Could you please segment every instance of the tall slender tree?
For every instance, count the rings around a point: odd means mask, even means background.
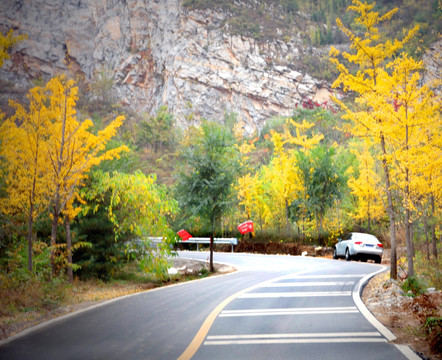
[[[236,161],[237,157],[232,134],[226,128],[211,122],[204,122],[199,129],[197,136],[192,138],[190,145],[185,151],[183,158],[184,162],[184,167],[180,173],[177,187],[178,199],[182,208],[209,224],[211,230],[210,243],[210,270],[214,272],[213,261],[213,240],[217,221],[221,218],[222,214],[227,211],[232,202],[231,190],[236,170]]]
[[[50,194],[48,166],[45,155],[47,154],[47,139],[50,135],[48,131],[50,120],[50,112],[45,103],[46,97],[42,88],[36,87],[31,89],[27,97],[30,105],[26,108],[15,101],[10,101],[10,105],[15,109],[15,114],[4,122],[0,128],[0,155],[5,159],[6,177],[6,191],[8,196],[2,200],[1,209],[7,213],[14,213],[18,210],[27,215],[28,269],[32,273],[33,266],[32,262],[33,226],[35,220],[41,212],[45,210]]]
[[[350,108],[342,102],[338,101],[346,113],[343,118],[350,119],[352,126],[347,130],[355,135],[373,140],[381,149],[381,160],[385,178],[385,191],[387,196],[390,225],[391,259],[390,278],[397,278],[396,225],[396,216],[393,201],[393,189],[391,169],[392,165],[392,143],[389,132],[392,121],[391,114],[385,111],[385,105],[395,100],[391,97],[389,79],[390,75],[386,66],[388,62],[402,50],[404,46],[417,32],[418,28],[414,28],[407,33],[402,41],[396,40],[382,42],[378,27],[380,23],[390,20],[398,9],[394,9],[381,16],[373,10],[375,3],[369,4],[357,0],[353,0],[353,5],[348,7],[348,11],[354,11],[357,15],[354,21],[355,29],[361,29],[362,36],[354,30],[345,27],[341,21],[337,19],[338,26],[348,37],[351,43],[352,53],[341,52],[333,47],[330,52],[330,60],[337,68],[340,74],[332,86],[337,87],[343,86],[344,91],[352,91],[356,93],[355,109]],[[342,62],[342,58],[358,67],[356,74],[352,73],[346,65]]]
[[[104,129],[95,134],[90,131],[93,125],[91,120],[77,121],[75,107],[78,96],[78,90],[73,80],[69,80],[64,76],[57,76],[49,81],[45,89],[49,102],[50,120],[48,144],[46,157],[49,165],[49,174],[51,181],[51,199],[52,219],[51,242],[51,260],[53,271],[55,271],[54,254],[54,248],[56,244],[56,237],[59,218],[61,213],[65,210],[65,214],[71,221],[73,213],[69,211],[67,206],[78,194],[78,190],[85,176],[94,165],[98,165],[101,161],[116,158],[123,151],[129,151],[125,145],[109,150],[105,149],[106,143],[115,135],[117,130],[122,124],[124,120],[124,116],[119,116]],[[71,250],[68,248],[68,257]],[[67,243],[70,244],[70,238]]]

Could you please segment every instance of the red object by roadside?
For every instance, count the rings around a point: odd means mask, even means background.
[[[238,227],[238,229],[242,235],[243,234],[250,232],[253,232],[254,230],[253,225],[253,221],[250,220],[243,223],[241,223]]]
[[[177,233],[183,241],[185,241],[189,239],[190,238],[192,238],[192,234],[191,236],[186,230],[183,229],[177,232]]]

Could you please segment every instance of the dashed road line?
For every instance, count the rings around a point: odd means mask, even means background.
[[[322,286],[320,287],[327,286],[350,286],[355,285],[355,281],[339,282],[331,282],[333,281],[326,282],[322,282],[316,281],[318,282],[285,282],[281,283],[281,282],[267,284],[262,286],[262,287],[266,288],[281,287],[309,287]]]
[[[346,307],[327,307],[305,308],[291,308],[269,309],[258,309],[250,310],[252,309],[240,310],[223,310],[219,315],[219,317],[230,317],[253,316],[270,316],[293,315],[312,315],[335,314],[343,314],[360,313],[356,306],[348,306]]]
[[[379,332],[344,332],[342,333],[318,333],[266,334],[232,335],[216,335],[208,336],[203,345],[217,345],[251,345],[274,344],[293,344],[300,343],[304,344],[319,343],[371,343],[388,342]]]
[[[241,299],[264,298],[281,298],[304,297],[328,297],[351,296],[351,291],[339,291],[321,292],[275,292],[269,293],[253,292],[241,294],[238,298]]]
[[[356,306],[351,306],[349,307],[325,307],[303,308],[288,308],[266,309],[256,309],[234,310],[224,310],[220,313],[219,317],[231,317],[272,316],[300,315],[314,315],[333,314],[356,313],[360,313]]]
[[[323,333],[299,333],[271,334],[249,334],[227,335],[211,335],[207,336],[207,340],[220,340],[243,339],[251,339],[274,338],[309,338],[332,337],[369,337],[367,336],[381,337],[382,335],[376,331],[371,332],[345,332]]]
[[[293,275],[291,274],[284,277],[286,279],[316,279],[337,278],[361,278],[366,276],[366,274],[356,274],[346,275],[336,274],[316,275]]]

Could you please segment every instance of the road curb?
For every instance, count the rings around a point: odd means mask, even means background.
[[[398,338],[386,327],[370,312],[361,299],[361,295],[364,288],[370,279],[379,274],[388,270],[388,267],[385,266],[376,272],[368,274],[359,281],[354,288],[352,294],[353,300],[361,313],[389,342],[396,340]],[[422,360],[409,346],[405,345],[394,344],[399,351],[409,360]]]

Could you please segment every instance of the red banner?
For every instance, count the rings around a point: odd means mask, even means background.
[[[189,240],[187,239],[192,238],[192,234],[191,236],[186,230],[183,229],[177,232],[177,233],[181,238],[184,241]]]
[[[250,232],[253,232],[254,230],[253,225],[253,221],[250,220],[243,223],[238,226],[238,229],[242,235],[243,234]]]

